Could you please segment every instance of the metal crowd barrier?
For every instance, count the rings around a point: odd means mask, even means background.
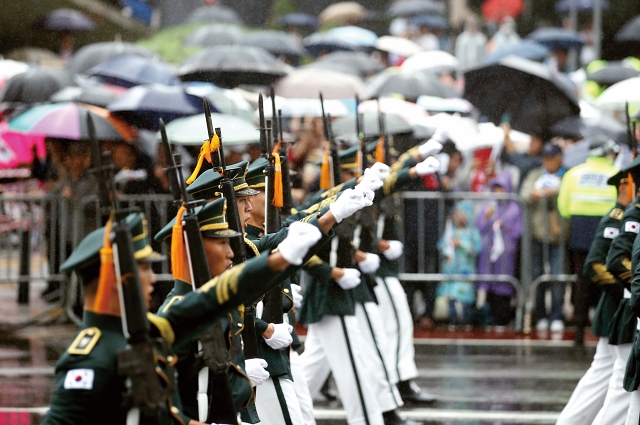
[[[88,232],[102,225],[97,195],[93,195],[73,204],[70,200],[52,195],[30,195],[3,193],[0,197],[0,284],[15,283],[17,288],[16,300],[19,305],[25,305],[29,303],[32,282],[57,283],[58,289],[45,296],[45,300],[52,301],[41,311],[26,315],[24,319],[4,323],[0,318],[0,328],[12,328],[24,326],[48,319],[60,321],[69,319],[79,324],[81,319],[74,313],[74,306],[78,299],[82,299],[82,287],[74,276],[58,272],[60,266]],[[136,206],[148,216],[149,227],[161,228],[167,223],[172,201],[170,195],[123,195],[119,197],[120,206]],[[157,274],[157,280],[172,280],[168,262],[163,262]],[[164,254],[168,254],[168,247],[164,244],[154,244]]]
[[[549,273],[548,241],[543,241],[543,250],[545,254],[544,265],[545,274],[536,277],[532,275],[532,237],[531,233],[529,211],[522,197],[517,194],[507,193],[436,192],[403,192],[402,196],[405,202],[409,200],[417,202],[417,223],[408,231],[417,231],[417,235],[425,235],[425,230],[428,223],[425,223],[425,201],[437,201],[437,215],[431,218],[431,225],[438,224],[438,238],[442,237],[449,208],[457,201],[468,200],[473,202],[476,214],[479,206],[488,201],[504,201],[508,200],[517,202],[520,206],[522,214],[523,231],[520,240],[520,277],[504,274],[484,274],[452,275],[439,273],[427,272],[426,267],[426,242],[424,237],[418,237],[417,257],[417,272],[406,273],[404,261],[401,261],[399,280],[404,281],[412,281],[427,282],[436,284],[444,280],[455,280],[473,282],[483,281],[504,282],[510,283],[514,287],[516,300],[515,331],[528,333],[531,329],[531,321],[537,286],[545,282],[572,282],[577,279],[577,275],[560,273],[553,275]],[[401,235],[404,242],[408,224],[405,219],[403,208],[401,223]],[[564,254],[565,248],[564,243],[560,243],[560,252]],[[434,247],[437,241],[431,241]]]

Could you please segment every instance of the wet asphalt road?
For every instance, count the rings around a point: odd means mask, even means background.
[[[501,336],[497,340],[489,333],[480,333],[468,339],[430,338],[416,340],[416,359],[419,370],[418,382],[422,388],[439,396],[439,401],[431,406],[405,406],[402,410],[409,417],[427,424],[468,425],[511,424],[553,424],[581,376],[589,366],[595,349],[592,342],[585,348],[574,348],[570,341],[540,341]],[[72,339],[73,326],[49,326],[29,329],[20,333],[20,339],[9,338],[6,334],[0,340],[0,424],[38,424],[51,399],[54,383],[53,368],[58,357]],[[329,403],[318,400],[316,407],[318,423],[323,425],[346,424],[340,402]]]

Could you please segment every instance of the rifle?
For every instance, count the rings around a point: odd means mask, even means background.
[[[118,374],[127,376],[127,388],[124,398],[129,408],[128,415],[128,423],[139,422],[140,415],[156,423],[161,421],[160,412],[172,390],[173,382],[172,375],[166,385],[160,384],[160,377],[156,371],[156,358],[150,325],[146,316],[147,310],[140,282],[131,235],[125,219],[132,210],[119,210],[114,190],[110,191],[105,176],[106,171],[113,186],[113,167],[109,153],[100,155],[91,114],[86,114],[86,119],[92,150],[92,157],[94,164],[94,172],[98,181],[100,203],[103,213],[108,209],[114,218],[111,234],[106,237],[111,238],[116,279],[119,289],[123,329],[127,342],[126,348],[118,353]],[[104,156],[105,160],[104,166],[102,160]]]
[[[322,115],[324,134],[326,139],[330,144],[331,166],[331,186],[334,187],[342,183],[342,175],[337,145],[335,142],[330,126],[331,116],[325,113],[323,96],[321,92],[319,96],[321,105]]]
[[[199,356],[206,367],[198,371],[199,393],[205,395],[198,400],[200,421],[231,424],[238,421],[226,373],[230,360],[238,351],[229,352],[226,347],[225,337],[221,321],[218,321],[198,338]],[[160,119],[160,128],[162,143],[167,159],[168,166],[166,170],[168,174],[174,199],[185,207],[186,211],[182,218],[182,227],[194,290],[210,281],[212,277],[209,268],[195,208],[203,202],[189,201],[186,191],[185,183],[180,172],[181,164],[180,155],[172,155],[165,129],[164,122]],[[211,388],[211,399],[206,401],[207,387]]]
[[[363,116],[358,112],[360,101],[359,96],[357,95],[355,96],[356,108],[356,116],[355,114],[356,122],[356,133],[358,140],[359,147],[358,156],[360,167],[359,171],[360,175],[364,175],[365,168],[368,168],[367,157],[367,153],[366,144],[364,140],[363,121]]]
[[[283,206],[280,212],[281,216],[289,216],[291,210],[294,206],[291,190],[291,185],[290,172],[288,162],[288,149],[285,145],[283,135],[282,110],[278,110],[278,121],[279,137],[281,144],[280,152],[279,153],[281,161],[282,173],[283,197]]]
[[[271,139],[273,134],[271,126],[271,120],[265,120],[264,113],[263,98],[261,93],[259,99],[260,139],[262,157],[268,160],[268,164],[265,172],[266,176],[265,199],[265,234],[273,233],[279,230],[280,225],[277,208],[273,205],[272,201],[274,197],[274,184],[275,172],[274,159],[272,153],[272,148]],[[273,103],[274,96],[272,91],[272,107],[275,108],[275,103]]]

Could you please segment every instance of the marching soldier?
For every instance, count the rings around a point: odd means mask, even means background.
[[[594,314],[592,332],[599,340],[591,367],[579,382],[568,403],[561,413],[556,424],[585,423],[603,424],[610,423],[620,423],[626,415],[620,416],[620,410],[611,408],[619,405],[619,398],[627,398],[622,387],[622,377],[629,351],[626,347],[630,344],[616,345],[609,344],[614,315],[623,296],[624,286],[606,269],[606,259],[613,240],[619,234],[621,221],[625,209],[631,201],[627,195],[628,180],[626,172],[619,172],[610,178],[606,183],[617,187],[618,195],[615,206],[601,219],[583,268],[584,277],[601,288],[602,294]]]
[[[61,268],[65,272],[75,271],[84,284],[86,311],[81,328],[72,344],[56,365],[56,387],[50,410],[45,417],[44,424],[93,424],[97,418],[104,423],[124,423],[128,412],[123,406],[123,394],[126,388],[126,377],[117,374],[117,354],[128,344],[122,328],[121,311],[115,278],[102,267],[108,259],[101,257],[101,249],[109,244],[110,230],[101,227],[86,237]],[[191,292],[173,304],[171,311],[163,317],[148,314],[154,336],[164,341],[156,344],[158,380],[165,386],[171,385],[174,375],[173,367],[177,359],[173,353],[236,306],[254,299],[263,291],[280,282],[279,272],[284,270],[292,263],[298,263],[298,255],[305,255],[308,249],[320,239],[321,235],[315,227],[302,225],[288,241],[289,246],[274,254],[261,256],[247,263],[240,265],[212,280],[196,292]],[[162,256],[154,252],[149,245],[145,219],[141,213],[127,217],[127,224],[131,232],[142,289],[148,305],[156,278],[148,263],[163,260]],[[168,397],[158,417],[161,423],[186,424],[189,418],[182,414],[179,396]]]

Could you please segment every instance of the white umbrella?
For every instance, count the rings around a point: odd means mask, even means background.
[[[12,60],[0,60],[0,89],[4,84],[5,82],[15,75],[23,73],[30,69],[29,65],[23,62],[16,61]]]
[[[192,145],[199,146],[207,139],[208,133],[204,113],[192,116],[173,120],[165,126],[169,142],[180,145]],[[211,115],[214,127],[221,127],[223,145],[227,145],[251,143],[259,143],[259,131],[252,123],[235,116],[213,113]],[[157,137],[160,138],[159,132]]]
[[[416,43],[408,39],[402,37],[388,36],[381,36],[376,42],[376,49],[387,52],[397,54],[404,57],[409,57],[422,51],[423,49]]]
[[[611,110],[624,110],[626,101],[637,109],[640,105],[640,77],[635,77],[620,82],[613,85],[608,88],[595,100],[595,104],[600,107]]]
[[[400,67],[407,71],[414,71],[438,69],[444,68],[457,69],[459,65],[459,62],[457,58],[447,52],[434,50],[430,51],[425,51],[417,53],[405,60]]]
[[[319,98],[286,98],[275,95],[275,101],[276,109],[282,111],[283,118],[296,117],[304,117],[308,116],[317,117],[322,117],[322,110]],[[335,117],[341,117],[354,114],[355,110],[355,98],[349,98],[347,99],[324,99],[324,104],[325,114]],[[265,112],[265,118],[272,118],[271,98],[264,98]],[[256,110],[255,119],[259,116]]]

